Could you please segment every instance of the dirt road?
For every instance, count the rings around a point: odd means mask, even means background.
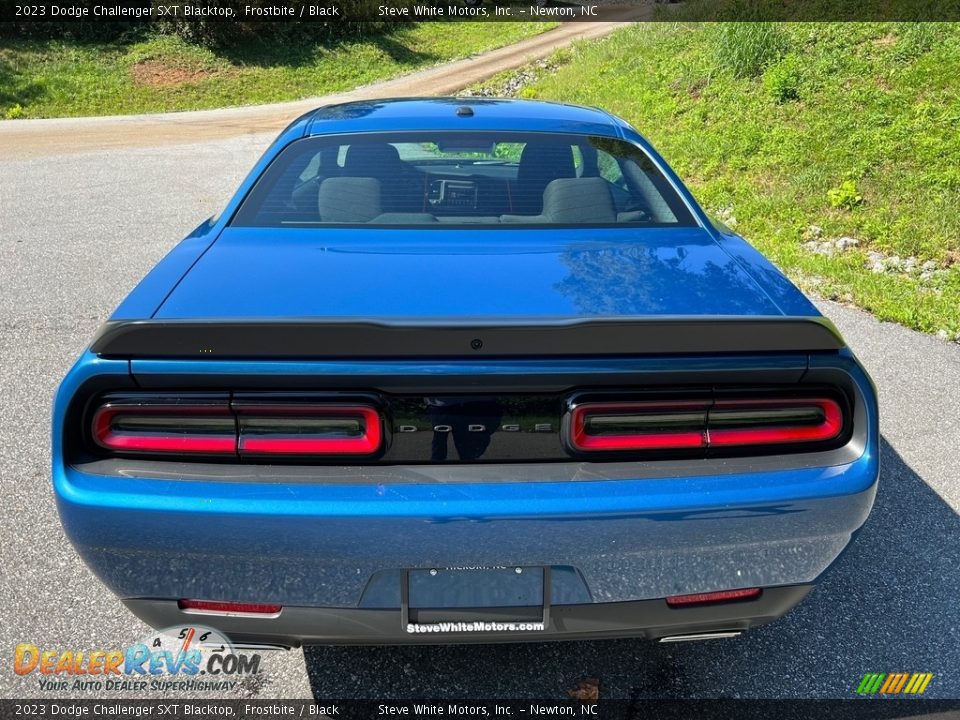
[[[277,132],[295,117],[322,104],[386,97],[450,95],[476,82],[547,56],[574,41],[602,37],[631,22],[649,17],[652,5],[624,9],[622,22],[595,22],[567,23],[535,37],[476,56],[341,93],[276,104],[163,114],[31,120],[0,122],[0,156],[9,160],[56,156],[123,147],[138,147],[190,143],[248,134]]]

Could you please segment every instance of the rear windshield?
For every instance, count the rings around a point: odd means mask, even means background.
[[[280,227],[347,225],[438,227],[520,225],[630,225],[659,226],[694,225],[694,221],[678,195],[641,149],[620,139],[546,133],[429,133],[343,135],[302,139],[289,145],[263,174],[230,223],[235,226]]]

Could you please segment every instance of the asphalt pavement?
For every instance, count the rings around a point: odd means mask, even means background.
[[[663,646],[640,640],[430,648],[325,648],[267,655],[259,682],[245,684],[237,692],[256,697],[362,697],[563,698],[581,677],[598,677],[603,698],[684,697],[850,697],[865,672],[932,672],[928,697],[960,698],[960,483],[956,469],[960,438],[960,346],[875,320],[866,313],[824,301],[821,309],[836,322],[877,381],[881,397],[883,478],[875,510],[855,542],[812,596],[786,618],[733,640]],[[31,159],[0,159],[0,529],[0,697],[38,696],[37,677],[16,677],[12,671],[13,648],[20,641],[52,649],[92,649],[125,645],[148,633],[82,564],[60,530],[49,482],[49,419],[52,394],[63,374],[116,304],[179,239],[220,207],[271,138],[261,134],[187,144],[120,148]]]

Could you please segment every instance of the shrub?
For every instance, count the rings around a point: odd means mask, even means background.
[[[717,26],[712,39],[715,61],[719,67],[729,70],[737,77],[757,77],[769,66],[785,55],[789,44],[787,35],[776,23],[766,22],[744,22],[742,23],[721,23]]]
[[[800,85],[802,81],[802,65],[797,55],[788,55],[776,64],[769,67],[764,75],[764,85],[772,98],[778,105],[800,99]]]
[[[856,183],[853,179],[849,179],[842,182],[838,187],[828,190],[827,195],[830,203],[833,208],[850,210],[862,204],[863,198],[857,187]]]

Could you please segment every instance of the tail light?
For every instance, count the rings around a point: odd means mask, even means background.
[[[381,416],[375,406],[356,403],[313,403],[231,402],[228,394],[212,396],[185,396],[178,398],[141,396],[131,397],[109,397],[92,413],[91,432],[94,443],[101,448],[117,454],[136,455],[221,456],[225,457],[344,456],[354,457],[373,455],[381,450],[384,438]]]
[[[571,411],[568,440],[573,449],[583,452],[595,452],[738,447],[748,447],[827,442],[837,439],[844,429],[843,409],[836,400],[826,397],[807,398],[719,399],[715,401],[645,402],[599,402],[576,405]]]
[[[840,435],[843,427],[843,415],[840,406],[835,400],[824,398],[813,398],[800,400],[723,400],[716,402],[710,411],[708,419],[708,443],[712,446],[736,446],[829,441]]]
[[[342,455],[361,456],[376,453],[383,443],[379,411],[369,406],[315,405],[292,404],[270,405],[235,405],[238,414],[239,428],[238,448],[241,455]]]
[[[705,447],[705,437],[708,402],[687,402],[671,403],[646,402],[642,403],[601,403],[580,405],[573,410],[571,422],[571,444],[576,450],[589,451],[677,449]]]
[[[197,399],[188,403],[159,400],[151,402],[107,402],[96,410],[92,423],[93,438],[97,445],[108,450],[127,453],[164,454],[228,455],[236,453],[236,439],[235,422],[227,401]]]
[[[667,605],[672,608],[690,607],[731,602],[752,600],[760,597],[762,593],[761,588],[743,588],[745,589],[728,590],[713,592],[673,596],[666,598]]]

